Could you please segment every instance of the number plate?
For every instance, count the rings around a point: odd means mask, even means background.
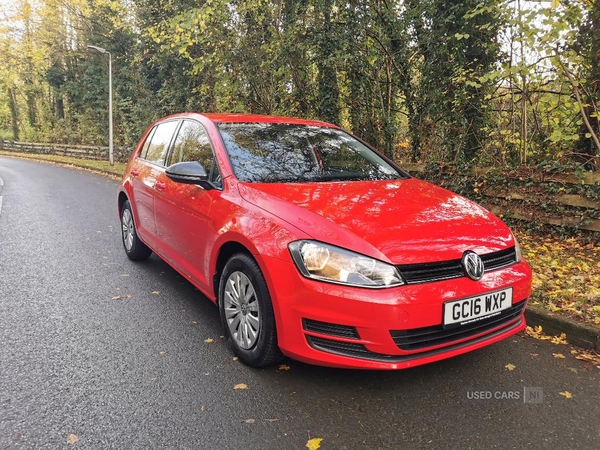
[[[444,326],[453,325],[463,325],[477,321],[498,314],[503,310],[510,308],[512,304],[513,291],[512,288],[502,290],[488,293],[473,297],[471,297],[444,303],[444,318],[443,322]]]

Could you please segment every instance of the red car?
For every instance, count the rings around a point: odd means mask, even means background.
[[[444,359],[500,341],[525,328],[524,310],[531,290],[531,269],[521,256],[518,244],[506,225],[488,211],[461,196],[412,177],[356,137],[329,123],[288,118],[248,115],[188,113],[165,117],[149,127],[130,159],[117,195],[125,252],[131,260],[142,260],[156,253],[218,305],[226,336],[234,353],[246,364],[256,367],[274,363],[284,355],[304,362],[341,368],[400,369]]]

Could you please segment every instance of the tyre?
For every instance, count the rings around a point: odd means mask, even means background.
[[[138,237],[132,212],[130,203],[127,199],[124,203],[121,210],[121,217],[122,239],[125,251],[129,259],[135,261],[144,260],[150,257],[152,252]]]
[[[221,275],[219,287],[219,306],[221,319],[229,345],[241,361],[250,366],[257,367],[269,365],[281,360],[283,356],[278,348],[275,321],[271,299],[264,277],[256,261],[247,254],[239,253],[231,257],[226,264]]]

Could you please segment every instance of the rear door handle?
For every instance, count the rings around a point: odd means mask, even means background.
[[[163,191],[166,187],[166,183],[158,181],[158,182],[155,183],[155,188],[160,191]]]

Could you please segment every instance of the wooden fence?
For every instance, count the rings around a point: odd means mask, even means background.
[[[600,232],[600,172],[590,172],[570,173],[546,171],[535,168],[507,169],[475,168],[467,174],[462,174],[462,189],[457,187],[456,180],[459,176],[457,170],[451,166],[440,168],[433,173],[421,165],[400,164],[416,177],[422,178],[456,191],[476,201],[500,216],[536,223]]]
[[[85,146],[62,144],[38,143],[28,143],[4,140],[0,140],[0,150],[4,151],[37,154],[50,154],[84,159],[101,160],[108,160],[108,155],[109,151],[108,147],[94,146]],[[131,149],[116,147],[113,150],[114,160],[118,162],[126,162],[131,154]]]

